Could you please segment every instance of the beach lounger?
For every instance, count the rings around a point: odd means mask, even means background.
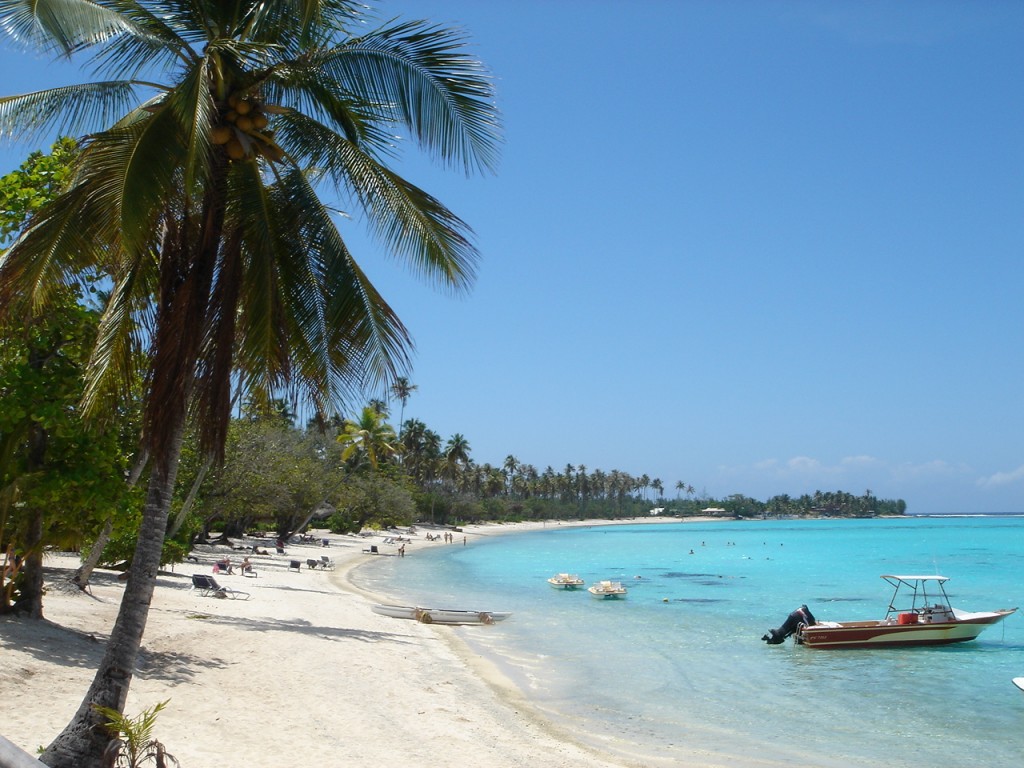
[[[316,569],[317,566],[320,565],[320,561],[310,558],[306,560],[307,566],[311,569]]]
[[[379,554],[379,551],[377,545],[372,545],[367,549],[363,550],[364,553]]]
[[[295,569],[298,573],[301,569],[301,561],[297,560],[291,560],[289,566],[288,570]]]
[[[192,590],[198,590],[203,597],[210,597],[240,599],[249,599],[250,593],[232,589],[219,585],[213,577],[205,574],[192,574]]]
[[[334,570],[334,565],[333,560],[327,556],[321,556],[321,568],[325,570]]]

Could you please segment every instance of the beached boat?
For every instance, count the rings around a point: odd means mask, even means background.
[[[554,588],[566,590],[574,590],[585,585],[585,580],[575,574],[563,573],[559,573],[547,579],[547,582]]]
[[[595,597],[603,599],[616,599],[625,597],[627,593],[627,589],[618,581],[602,580],[588,587],[588,591]]]
[[[482,624],[493,624],[504,620],[510,616],[511,612],[457,610],[453,609],[440,609],[380,604],[374,604],[371,609],[375,613],[396,618],[415,620],[427,624],[433,623],[451,625]]]
[[[944,589],[948,577],[936,575],[885,575],[881,577],[895,588],[884,619],[872,621],[822,622],[814,620],[804,605],[793,613],[779,630],[772,630],[764,637],[769,643],[782,642],[777,638],[789,631],[794,635],[796,642],[810,648],[831,649],[901,647],[950,644],[973,640],[986,628],[999,622],[1017,610],[1016,608],[984,612],[967,612],[952,607]],[[806,613],[806,621],[800,620],[799,613]]]

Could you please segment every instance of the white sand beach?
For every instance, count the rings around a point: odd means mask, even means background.
[[[371,556],[362,551],[375,543],[383,554],[395,556],[397,546],[384,543],[385,533],[364,538],[326,534],[331,546],[289,544],[287,554],[250,555],[258,577],[216,574],[219,584],[249,593],[249,599],[215,599],[190,590],[192,573],[212,574],[213,563],[229,552],[236,565],[245,553],[222,547],[199,547],[198,558],[160,576],[146,630],[140,667],[132,684],[125,712],[131,716],[168,699],[154,734],[185,768],[197,768],[227,761],[250,768],[269,768],[284,765],[319,765],[541,768],[630,766],[635,764],[599,753],[532,712],[530,705],[488,664],[468,651],[451,628],[383,617],[369,610],[376,598],[351,586],[345,574]],[[103,643],[115,618],[123,588],[112,571],[97,571],[89,596],[62,583],[78,563],[74,556],[48,555],[44,623],[17,618],[0,620],[0,689],[5,693],[0,735],[33,754],[63,728],[79,704],[102,654]],[[477,536],[529,529],[539,523],[466,527],[469,546]],[[405,546],[407,558],[426,547],[444,545],[424,540],[429,529],[419,529]],[[306,559],[333,558],[335,570],[308,569]],[[498,625],[475,627],[470,631],[501,631]],[[303,563],[299,572],[287,568],[292,559]],[[695,755],[692,765],[712,765]]]

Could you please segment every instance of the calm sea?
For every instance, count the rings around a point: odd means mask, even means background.
[[[380,558],[355,573],[357,584],[403,603],[482,610],[511,610],[514,616],[497,626],[450,629],[497,663],[541,711],[593,743],[664,765],[707,751],[724,765],[736,758],[826,768],[905,766],[1016,768],[1024,764],[1024,694],[1010,684],[1013,677],[1024,676],[1024,615],[1015,614],[969,643],[937,648],[817,651],[793,645],[766,646],[759,637],[804,602],[820,621],[882,618],[893,590],[878,576],[888,573],[939,573],[951,578],[946,587],[954,606],[968,611],[1024,606],[1024,517],[959,517],[862,520],[758,521],[581,527],[551,525],[545,530],[521,534],[472,537],[469,547],[459,543],[400,558]],[[568,570],[588,580],[618,579],[630,589],[626,601],[598,601],[584,591],[558,592],[545,583],[547,577]]]

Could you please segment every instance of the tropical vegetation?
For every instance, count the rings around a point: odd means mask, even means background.
[[[469,287],[477,256],[468,226],[438,200],[391,170],[397,128],[441,162],[468,172],[493,169],[500,135],[490,79],[478,61],[465,53],[462,33],[423,22],[392,23],[369,31],[362,25],[365,5],[345,0],[183,0],[164,2],[106,0],[16,0],[0,4],[0,27],[15,43],[67,56],[89,52],[96,81],[0,98],[0,134],[28,139],[58,128],[84,137],[66,187],[33,212],[25,229],[0,260],[0,305],[9,324],[49,310],[85,278],[107,281],[94,340],[84,372],[83,411],[94,418],[138,397],[141,380],[141,440],[136,459],[146,458],[145,494],[120,611],[95,679],[73,719],[41,757],[50,766],[97,765],[114,735],[99,711],[122,712],[148,615],[186,440],[193,441],[200,461],[223,456],[234,402],[245,401],[266,412],[281,393],[304,401],[324,424],[362,392],[391,383],[406,372],[411,341],[407,331],[351,254],[334,215],[342,208],[358,215],[389,255],[401,259],[418,274],[456,291]]]

